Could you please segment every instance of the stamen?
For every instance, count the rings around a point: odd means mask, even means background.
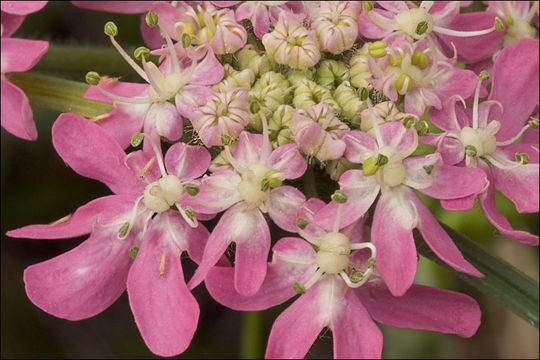
[[[314,275],[308,280],[304,286],[304,289],[307,290],[317,282],[323,274],[323,271],[320,269],[322,268],[318,268]]]
[[[491,154],[491,155],[484,156],[489,160],[491,164],[503,170],[511,170],[523,165],[524,160],[522,157],[519,162],[512,161],[505,158],[501,158],[495,154]]]
[[[96,88],[105,95],[113,99],[114,100],[121,102],[133,104],[150,104],[151,100],[147,97],[126,97],[114,94],[102,88],[98,85],[96,85]]]
[[[163,252],[161,258],[159,268],[159,274],[160,276],[164,276],[165,274],[166,258],[166,254],[167,253]]]
[[[143,67],[145,71],[148,75],[148,80],[147,80],[152,87],[160,97],[162,99],[167,99],[169,96],[161,89],[156,80],[158,80],[155,78],[161,76],[163,79],[164,77],[159,70],[152,62],[152,64],[155,68],[153,69],[148,64],[143,57],[142,60]],[[154,76],[151,75],[153,74]]]
[[[111,116],[110,111],[109,113],[105,113],[100,115],[98,115],[89,119],[90,121],[94,122],[98,122],[107,118]]]
[[[72,214],[69,214],[49,224],[50,226],[54,226],[67,222],[72,216]]]
[[[371,21],[376,25],[386,30],[394,30],[394,22],[389,19],[386,18],[377,14],[373,11],[368,11],[367,14]],[[383,19],[387,19],[388,20],[383,20]]]
[[[298,230],[298,234],[300,235],[306,240],[310,243],[314,245],[319,245],[319,243],[318,239],[315,239],[313,238],[302,229],[299,228]]]
[[[237,163],[232,154],[228,145],[227,144],[224,148],[225,152],[225,155],[227,159],[233,167],[236,172],[240,174],[242,174],[245,169]]]
[[[384,146],[384,142],[382,138],[378,124],[376,120],[375,115],[371,101],[368,96],[366,100],[368,107],[372,124],[372,127],[374,131],[378,146],[380,148]]]
[[[528,128],[530,128],[529,124],[528,124],[524,126],[517,135],[510,139],[505,141],[497,142],[496,143],[497,146],[502,146],[509,145],[517,141],[523,134]]]
[[[120,54],[133,69],[146,81],[148,81],[147,75],[146,74],[142,68],[131,58],[119,44],[115,39],[113,36],[109,35],[109,37],[113,45],[117,50]]]
[[[185,210],[177,203],[175,203],[176,208],[178,209],[184,219],[191,227],[195,228],[198,226],[198,222],[196,218],[197,217],[192,217],[188,216]]]
[[[162,177],[168,176],[167,175],[161,154],[157,146],[154,142],[152,138],[147,134],[143,134],[149,141],[155,154],[155,158],[157,159],[160,170]]]
[[[151,158],[143,168],[142,168],[140,173],[139,176],[141,179],[145,177],[147,172],[148,172],[150,168],[154,163],[156,159],[155,155],[154,157]]]
[[[158,23],[158,25],[162,35],[166,41],[168,49],[169,49],[170,55],[172,59],[173,69],[175,73],[179,73],[180,71],[180,67],[177,54],[171,39],[166,31],[161,24]]]
[[[339,230],[339,225],[340,225],[343,208],[343,203],[338,203],[338,207],[334,221],[333,228],[333,232],[338,232]]]
[[[136,200],[129,219],[127,223],[130,224],[127,226],[129,226],[126,232],[121,234],[117,234],[118,239],[125,239],[129,234],[131,230],[132,226],[137,214],[137,209],[140,202],[144,197],[144,195],[140,195]]]
[[[486,71],[482,71],[480,75],[478,76],[478,80],[475,92],[473,106],[472,129],[477,129],[478,127],[478,115],[479,97],[480,89],[482,81],[485,77],[486,76],[481,76]]]
[[[463,31],[455,30],[444,28],[440,26],[434,25],[433,27],[433,31],[442,34],[457,37],[470,37],[483,35],[488,34],[496,30],[497,30],[495,25],[489,28],[483,30],[471,31]]]

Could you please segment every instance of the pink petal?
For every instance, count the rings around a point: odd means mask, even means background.
[[[351,224],[362,216],[368,210],[375,200],[379,192],[380,187],[374,176],[364,177],[361,170],[349,170],[341,176],[339,181],[341,190],[346,194],[348,198],[347,202],[343,204],[343,208],[339,228],[342,228]],[[338,206],[337,202],[333,201],[316,213],[315,218],[316,223],[328,231],[332,231],[335,218]]]
[[[182,116],[186,117],[193,122],[194,113],[198,110],[199,107],[203,105],[214,95],[214,91],[210,88],[200,85],[186,85],[184,89],[175,96],[175,103],[178,111]]]
[[[130,97],[145,96],[149,86],[148,84],[138,83],[123,82],[109,79],[110,80],[100,80],[99,86],[104,89],[114,94],[126,97]],[[103,94],[96,86],[89,86],[87,90],[84,95],[84,98],[113,103],[113,99],[109,98],[108,96]],[[136,106],[138,109],[139,105],[126,104],[127,106],[131,107]],[[127,113],[130,112],[129,109],[125,109]]]
[[[2,93],[1,100],[1,124],[4,129],[10,133],[25,140],[36,140],[38,135],[36,127],[33,118],[32,110],[31,110],[28,99],[23,91],[8,80],[2,75],[0,92]]]
[[[394,296],[402,296],[412,284],[415,276],[417,264],[417,255],[412,232],[416,224],[416,217],[411,200],[412,190],[401,186],[386,190],[382,193],[376,205],[371,232],[371,241],[377,249],[376,262],[377,270]]]
[[[28,70],[35,66],[36,64],[47,51],[49,46],[48,42],[39,40],[33,40],[10,38],[1,38],[1,45],[2,56],[1,61],[1,70],[2,74],[12,72],[23,72]]]
[[[393,147],[398,150],[403,159],[404,158],[410,155],[415,151],[418,144],[418,139],[416,131],[413,129],[406,129],[401,122],[393,121],[382,124],[380,127],[381,138],[382,137],[384,145]]]
[[[252,164],[256,163],[260,163],[260,159],[262,150],[263,139],[262,135],[258,134],[253,134],[243,130],[239,137],[238,144],[234,153],[234,158],[240,166],[247,167]],[[270,154],[272,150],[270,142],[267,142],[267,154]]]
[[[113,13],[132,14],[141,13],[149,11],[151,7],[154,2],[152,1],[71,1],[73,5],[82,8],[86,9],[104,11]]]
[[[495,202],[493,180],[493,176],[490,174],[488,178],[490,185],[486,191],[479,195],[479,202],[481,207],[489,221],[495,226],[500,233],[514,240],[526,245],[539,246],[539,236],[531,234],[525,231],[518,230],[514,230],[508,220],[497,210]]]
[[[171,141],[176,141],[180,139],[183,134],[183,125],[182,118],[174,105],[168,102],[164,102],[162,103],[155,103],[151,104],[145,118],[145,127],[152,126],[155,130],[157,135],[162,136]]]
[[[365,37],[369,39],[375,39],[382,38],[392,33],[393,30],[389,29],[384,29],[378,26],[372,22],[367,12],[368,11],[362,11],[359,16],[358,21],[358,29],[360,34]],[[394,22],[395,14],[389,11],[384,10],[380,9],[373,9],[374,16],[389,24],[393,24]]]
[[[395,297],[386,289],[382,286],[366,286],[356,290],[363,304],[374,319],[388,326],[434,331],[453,334],[468,338],[475,334],[480,324],[481,312],[477,302],[469,296],[456,292],[419,285],[413,285],[403,296]]]
[[[109,116],[96,122],[110,136],[123,148],[127,148],[130,144],[132,138],[135,133],[140,132],[143,125],[144,117],[136,113],[126,112],[123,107],[115,107],[109,114]]]
[[[26,17],[25,15],[17,15],[9,14],[3,11],[0,13],[1,19],[1,23],[3,27],[2,38],[6,37],[10,37],[20,26],[23,22]]]
[[[481,273],[463,257],[460,251],[446,232],[416,194],[411,194],[411,198],[415,204],[419,219],[417,227],[426,242],[436,255],[454,269],[478,277],[484,277]]]
[[[439,153],[435,153],[430,155],[410,157],[403,160],[403,164],[406,169],[406,176],[403,183],[408,186],[417,189],[424,189],[431,186],[434,181],[434,175],[427,172],[425,167],[434,166],[441,163],[441,157]]]
[[[249,2],[245,2],[237,8],[235,13],[237,22],[244,19],[248,19],[252,22],[255,35],[260,39],[269,31],[270,19],[269,20],[268,10],[265,5],[261,4],[253,3]]]
[[[132,171],[123,163],[126,155],[120,146],[102,129],[97,125],[81,116],[70,113],[63,113],[58,118],[52,128],[53,145],[60,156],[80,175],[98,180],[106,184],[116,194],[142,194],[146,184]]]
[[[224,73],[224,69],[220,62],[217,59],[213,51],[209,48],[205,57],[200,63],[198,63],[190,80],[190,84],[201,85],[212,85],[222,80]]]
[[[352,289],[348,290],[343,297],[342,302],[342,306],[338,311],[334,311],[331,326],[334,349],[334,359],[377,359],[381,358],[383,343],[383,334],[373,321],[369,313],[359,300]]]
[[[303,175],[307,168],[307,163],[306,161],[299,152],[296,144],[286,144],[278,147],[271,153],[266,162],[266,163],[269,168],[278,170],[284,174],[287,179],[295,179]]]
[[[440,202],[442,207],[447,210],[452,211],[468,211],[472,209],[474,205],[474,201],[476,198],[476,194],[465,197],[456,199],[441,199]]]
[[[477,84],[478,78],[476,74],[472,71],[459,68],[460,67],[455,66],[450,77],[435,90],[438,97],[443,101],[455,95],[458,95],[465,99],[466,99],[473,95]],[[440,108],[442,106],[436,106],[436,108]]]
[[[366,133],[358,130],[353,130],[346,134],[343,138],[346,144],[346,149],[344,153],[345,158],[350,161],[356,163],[363,163],[367,157],[374,153],[378,150],[378,146],[375,140],[370,136]]]
[[[465,155],[463,146],[459,140],[441,134],[440,136],[428,135],[422,137],[422,142],[434,146],[437,148],[436,152],[440,154],[444,163],[450,165],[454,165],[460,162],[464,159]]]
[[[236,209],[232,208],[232,211],[236,211],[233,221],[229,226],[228,232],[230,236],[236,244],[235,265],[235,288],[240,294],[248,296],[255,294],[259,289],[264,280],[267,270],[267,263],[268,253],[270,249],[270,235],[267,223],[262,214],[258,209],[248,211],[242,206],[238,206]]]
[[[439,199],[451,199],[462,198],[467,196],[476,194],[483,190],[486,185],[486,177],[485,172],[480,169],[474,168],[468,168],[442,164],[438,164],[433,170],[434,182],[430,187],[418,190],[427,195]]]
[[[268,196],[266,204],[268,212],[268,214],[275,223],[281,228],[290,232],[296,232],[297,228],[297,219],[296,215],[306,200],[304,194],[295,188],[290,186],[282,186],[271,190]]]
[[[193,145],[188,145],[184,143],[177,143],[169,148],[165,156],[165,165],[168,173],[176,175],[181,180],[188,180],[197,178],[203,175],[207,171],[211,161],[211,157],[207,149],[201,146]]]
[[[164,40],[161,36],[161,32],[158,26],[154,27],[149,27],[145,20],[146,14],[142,14],[141,23],[140,28],[142,37],[146,45],[151,49],[157,49],[161,48],[162,44],[164,44]]]
[[[200,212],[206,214],[214,214],[222,211],[228,208],[237,202],[241,200],[238,190],[238,187],[241,181],[241,177],[233,171],[229,170],[220,170],[215,172],[210,176],[204,177],[199,187],[200,191],[197,195],[186,202],[186,204],[192,207],[196,212]]]
[[[526,123],[538,104],[539,94],[539,41],[534,39],[523,39],[504,48],[497,57],[493,68],[492,79],[492,88],[488,99],[500,101],[504,110],[502,116],[494,117],[500,121],[501,127],[496,136],[498,141],[508,140],[517,134]]]
[[[188,289],[185,282],[180,259],[182,251],[171,243],[167,227],[167,215],[158,215],[153,220],[144,236],[142,243],[127,279],[127,286],[130,304],[136,323],[147,346],[155,354],[162,356],[173,356],[182,353],[189,345],[196,329],[199,315],[199,308],[195,299]]]
[[[319,283],[316,284],[294,302],[284,311],[280,314],[273,324],[268,341],[265,357],[269,359],[296,358],[304,358],[313,343],[317,338],[321,330],[327,325],[328,321],[329,311],[328,297],[325,293],[326,288]]]
[[[430,15],[432,15],[434,22],[437,26],[444,26],[452,22],[455,17],[459,14],[460,9],[460,5],[463,6],[463,1],[459,2],[459,3],[451,1],[440,1],[438,2],[434,2],[432,6],[429,11]]]
[[[5,234],[11,237],[21,238],[44,239],[52,239],[78,237],[91,232],[94,223],[100,214],[105,211],[112,208],[114,212],[119,211],[118,204],[133,203],[134,198],[115,195],[111,195],[95,199],[80,207],[65,221],[57,224],[37,225],[29,225],[24,227],[9,231]]]
[[[132,261],[128,253],[129,248],[135,244],[136,232],[131,232],[127,239],[117,239],[117,229],[105,228],[95,229],[87,240],[77,247],[61,255],[47,261],[30,266],[24,271],[24,279],[27,295],[34,304],[46,312],[58,317],[70,320],[79,320],[88,318],[100,313],[111,305],[124,291],[128,274]]]
[[[463,127],[472,125],[472,113],[469,115],[466,110],[457,105],[457,101],[461,102],[460,96],[450,96],[443,104],[442,109],[437,109],[431,108],[429,111],[429,115],[430,119],[436,126],[445,131],[459,133]]]
[[[211,269],[205,280],[206,287],[213,298],[221,304],[236,310],[247,311],[256,311],[266,309],[282,303],[296,295],[292,285],[296,282],[305,283],[316,270],[315,253],[311,245],[301,238],[282,238],[274,245],[272,262],[268,264],[267,274],[258,292],[250,296],[241,295],[234,288],[234,267],[215,267]]]
[[[38,11],[42,9],[46,5],[48,1],[1,1],[1,10],[10,14],[19,15],[27,15]]]

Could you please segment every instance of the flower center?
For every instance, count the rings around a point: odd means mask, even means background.
[[[513,20],[512,25],[509,26],[507,32],[504,37],[503,46],[507,46],[512,44],[524,38],[530,38],[535,39],[537,30],[527,21],[523,19]]]
[[[408,35],[414,39],[419,39],[425,37],[432,32],[434,23],[431,15],[423,8],[415,8],[408,10],[398,13],[395,19],[395,30],[400,31]]]
[[[165,76],[155,76],[153,80],[154,80],[154,84],[148,88],[148,95],[152,103],[153,102],[163,102],[168,100],[174,97],[177,93],[181,91],[183,87],[187,84],[187,79],[183,74],[179,73],[172,73]],[[155,66],[153,63],[149,63],[149,66]],[[154,89],[154,86],[158,87],[158,90]],[[156,66],[156,69],[159,73],[159,71]]]
[[[143,202],[147,208],[157,213],[161,213],[166,211],[177,202],[184,192],[184,187],[181,181],[174,175],[167,175],[148,185],[145,189],[143,196]]]
[[[405,178],[406,174],[406,170],[403,164],[401,156],[396,148],[389,146],[385,146],[380,148],[377,155],[383,155],[389,160],[383,165],[382,172],[384,184],[389,187],[393,187],[402,184]]]
[[[496,139],[494,135],[496,134],[500,127],[500,123],[495,120],[490,122],[487,128],[482,128],[474,129],[467,126],[462,129],[460,133],[459,138],[468,156],[478,157],[490,155],[496,151]]]
[[[331,232],[323,236],[320,241],[319,249],[316,256],[316,262],[321,271],[328,274],[338,274],[348,268],[349,264],[349,256],[351,252],[351,246],[348,238],[343,234],[336,232]]]
[[[238,186],[238,190],[241,197],[245,202],[256,205],[257,206],[266,200],[266,191],[268,187],[264,191],[263,181],[266,177],[266,175],[269,170],[264,164],[256,163],[248,166],[246,170],[242,174],[242,180]]]

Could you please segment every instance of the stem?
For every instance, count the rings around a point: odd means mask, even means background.
[[[241,340],[240,353],[240,359],[255,359],[263,357],[261,339],[262,313],[258,311],[252,312],[247,311],[243,315],[243,319]]]
[[[313,167],[312,167],[308,165],[307,169],[303,177],[303,182],[304,186],[305,194],[308,199],[312,197],[318,197],[315,175]]]
[[[24,91],[28,97],[31,105],[55,111],[64,112],[72,112],[90,118],[109,112],[113,109],[112,104],[100,101],[93,100],[82,98],[88,87],[85,83],[48,76],[40,75],[30,72],[25,73],[11,73],[7,75],[10,80]]]

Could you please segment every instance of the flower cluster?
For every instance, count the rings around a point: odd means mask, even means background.
[[[335,358],[380,358],[383,335],[372,319],[387,325],[473,336],[481,321],[477,302],[465,294],[413,284],[418,261],[413,232],[417,228],[433,252],[453,269],[478,277],[483,276],[464,256],[416,193],[438,199],[446,210],[470,210],[477,198],[488,219],[504,236],[528,245],[538,245],[538,236],[513,228],[494,205],[495,188],[513,201],[518,212],[538,212],[539,171],[538,114],[539,43],[531,21],[538,21],[538,4],[490,2],[487,12],[460,13],[460,2],[334,2],[126,2],[72,2],[79,7],[144,14],[142,28],[147,47],[136,48],[133,59],[117,41],[123,35],[112,21],[104,25],[111,43],[145,83],[130,83],[89,71],[86,98],[113,103],[112,112],[90,119],[71,113],[61,114],[52,127],[53,145],[64,161],[77,173],[105,183],[114,194],[87,203],[68,216],[48,225],[32,225],[7,232],[10,237],[43,238],[70,238],[90,233],[88,240],[67,253],[25,269],[26,292],[33,303],[50,314],[70,320],[86,319],[103,311],[126,289],[137,326],[150,351],[163,357],[185,352],[198,326],[199,306],[191,291],[203,281],[214,299],[229,308],[245,311],[262,310],[300,296],[274,322],[265,355],[270,358],[303,357],[325,326],[332,331]],[[4,78],[4,72],[27,70],[39,55],[12,64],[10,55],[2,58],[2,125],[18,136],[36,138],[26,111],[17,110],[14,97],[23,94]],[[181,259],[184,250],[199,267],[188,281],[184,278]],[[278,240],[271,237],[269,221],[292,235]],[[314,171],[336,184],[330,190],[313,178]],[[431,154],[418,154],[419,142],[435,147]],[[317,192],[299,185],[298,178],[315,184]],[[2,37],[2,52],[16,48],[8,40]],[[216,225],[208,230],[204,222],[217,216]],[[2,31],[11,34],[4,22],[4,1],[2,5]],[[15,112],[22,113],[20,121],[14,122]],[[426,114],[440,130],[428,124]]]

